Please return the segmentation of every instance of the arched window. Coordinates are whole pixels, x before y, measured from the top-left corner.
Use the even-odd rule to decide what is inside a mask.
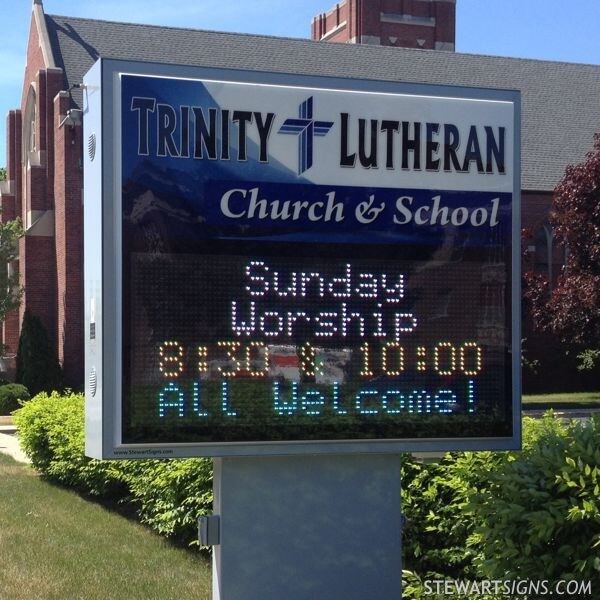
[[[549,225],[545,225],[539,229],[535,237],[535,263],[534,268],[536,272],[545,275],[552,286],[553,282],[553,265],[554,229]]]
[[[31,226],[31,195],[28,184],[28,171],[31,166],[39,164],[39,159],[37,133],[37,97],[34,85],[30,86],[28,94],[22,124],[22,160],[21,162],[23,170],[23,222],[26,229]]]
[[[37,100],[35,88],[32,84],[29,90],[23,120],[23,163],[25,163],[31,159],[31,154],[37,152],[36,121],[37,119]]]

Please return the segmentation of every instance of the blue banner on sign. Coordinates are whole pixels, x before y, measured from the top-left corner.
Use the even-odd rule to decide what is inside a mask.
[[[421,190],[378,189],[352,187],[239,181],[208,181],[192,188],[182,184],[184,177],[183,172],[166,180],[155,176],[129,180],[124,187],[124,220],[137,225],[161,215],[162,226],[169,237],[182,238],[255,239],[281,241],[314,242],[438,245],[451,237],[455,243],[466,246],[502,245],[510,241],[510,209],[512,198],[510,194]]]
[[[252,237],[296,241],[329,241],[355,243],[388,243],[437,244],[451,232],[469,246],[485,246],[501,231],[505,236],[510,230],[510,194],[360,188],[339,186],[303,185],[217,181],[207,184],[203,214],[207,223],[227,229],[230,236],[248,238]]]

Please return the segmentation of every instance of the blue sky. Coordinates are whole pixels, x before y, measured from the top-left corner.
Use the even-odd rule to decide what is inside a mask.
[[[457,51],[461,52],[587,63],[600,65],[600,43],[597,38],[600,25],[600,0],[457,0]],[[334,0],[197,0],[193,2],[166,2],[162,0],[78,0],[44,0],[45,13],[112,20],[295,37],[309,37],[311,17],[334,6]],[[20,106],[26,45],[32,4],[32,0],[0,0],[0,13],[2,17],[2,32],[0,39],[0,166],[5,165],[5,116],[8,111]]]

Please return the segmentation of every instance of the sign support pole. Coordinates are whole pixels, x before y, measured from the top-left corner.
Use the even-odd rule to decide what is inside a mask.
[[[288,600],[312,600],[316,598],[331,600],[363,600],[367,598],[394,600],[401,598],[401,469],[399,455],[321,455],[214,458],[214,514],[220,516],[220,544],[213,548],[213,600],[255,600],[259,598],[284,598]]]

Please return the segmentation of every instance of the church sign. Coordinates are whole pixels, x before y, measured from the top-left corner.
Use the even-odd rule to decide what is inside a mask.
[[[519,288],[519,96],[517,92],[185,67],[102,60],[85,77],[84,137],[88,146],[85,158],[86,364],[89,379],[86,390],[87,453],[94,457],[123,458],[514,448],[520,443]]]

